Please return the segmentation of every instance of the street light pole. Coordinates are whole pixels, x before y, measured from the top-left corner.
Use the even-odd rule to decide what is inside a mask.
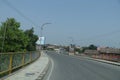
[[[47,25],[52,23],[45,23],[41,25],[40,30],[41,30],[40,33],[41,31],[40,36],[41,38],[43,35],[43,28],[46,24]]]
[[[47,25],[52,23],[45,23],[41,25],[40,30],[40,39],[39,37],[40,45],[40,50],[42,50],[41,38],[43,37],[43,28],[46,24]]]

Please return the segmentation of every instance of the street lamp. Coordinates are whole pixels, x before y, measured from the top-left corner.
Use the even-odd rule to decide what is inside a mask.
[[[42,45],[44,45],[44,41],[43,32],[43,28],[46,24],[47,25],[52,23],[45,23],[41,25],[40,30],[40,39],[39,37],[40,45],[40,51],[42,49]]]
[[[47,25],[52,23],[45,23],[43,24],[42,24],[40,28],[41,28],[41,29],[40,33],[41,31],[40,36],[41,38],[43,35],[43,28],[46,24]]]

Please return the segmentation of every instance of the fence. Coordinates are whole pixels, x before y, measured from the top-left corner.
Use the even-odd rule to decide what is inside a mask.
[[[91,55],[91,57],[99,59],[102,59],[111,61],[120,62],[120,55],[116,54],[97,54],[95,55]]]
[[[0,56],[0,77],[4,77],[2,76],[9,74],[14,71],[22,67],[23,67],[28,64],[34,61],[40,57],[40,52],[38,51],[34,51],[36,52],[28,52],[20,53],[22,52],[12,53],[1,53]]]

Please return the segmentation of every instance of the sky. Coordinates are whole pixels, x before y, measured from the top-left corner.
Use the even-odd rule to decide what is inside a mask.
[[[91,44],[93,44],[99,46],[107,46],[120,48],[120,4],[120,0],[0,0],[0,22],[2,22],[9,18],[13,17],[14,18],[19,22],[21,23],[21,29],[25,30],[34,27],[35,33],[36,34],[39,36],[40,36],[40,28],[42,24],[46,23],[50,23],[52,24],[48,24],[43,27],[43,36],[47,37],[46,38],[46,43],[54,44],[67,45],[73,43],[77,45],[83,46],[87,46]]]

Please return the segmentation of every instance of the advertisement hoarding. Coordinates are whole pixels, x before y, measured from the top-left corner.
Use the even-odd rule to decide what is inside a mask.
[[[45,43],[45,37],[39,37],[38,41],[35,43],[39,45],[44,45]]]
[[[39,37],[40,44],[43,45],[45,44],[45,37]]]

